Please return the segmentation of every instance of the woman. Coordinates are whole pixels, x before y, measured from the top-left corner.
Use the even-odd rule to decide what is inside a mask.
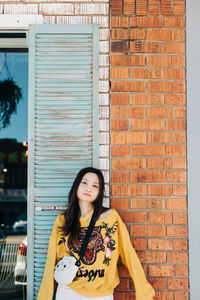
[[[114,289],[119,283],[119,278],[117,270],[117,262],[120,255],[123,263],[127,268],[134,282],[136,293],[136,300],[152,300],[155,294],[153,288],[147,281],[140,262],[134,249],[131,244],[128,232],[125,225],[118,214],[115,209],[107,209],[102,206],[104,191],[104,179],[100,170],[90,167],[80,170],[73,184],[69,194],[69,205],[65,212],[57,216],[55,222],[50,238],[47,259],[44,273],[37,300],[52,300],[53,298],[55,287],[53,274],[55,265],[63,256],[72,254],[77,257],[86,231],[93,213],[95,216],[93,232],[91,236],[84,256],[81,260],[81,265],[73,282],[67,286],[58,284],[56,294],[56,300],[112,300]]]

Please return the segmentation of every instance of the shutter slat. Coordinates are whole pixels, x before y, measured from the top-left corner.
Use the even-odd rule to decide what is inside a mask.
[[[91,66],[83,65],[77,64],[79,65],[73,64],[75,65],[65,64],[67,63],[60,65],[59,64],[59,68],[58,72],[60,72],[64,70],[66,70],[66,68],[68,68],[68,72],[72,70],[78,72],[79,70],[82,71],[87,71],[91,70]],[[37,75],[41,72],[41,70],[48,72],[51,70],[53,71],[58,69],[58,66],[56,65],[45,64],[43,65],[41,64],[36,66],[38,67],[36,68],[38,72]]]
[[[65,53],[59,52],[61,53],[57,53],[56,60],[56,65],[61,63],[64,62],[68,63],[70,61],[74,64],[75,62],[76,64],[78,60],[79,61],[83,64],[88,65],[88,63],[90,64],[91,59],[91,55],[84,55],[84,60],[82,54],[83,53],[79,53],[79,55],[74,55],[74,53],[73,51],[73,55],[65,55]],[[50,53],[46,53],[46,55],[38,55],[38,64],[51,61],[52,63],[52,59],[55,58],[56,52],[53,56],[52,52],[48,52]]]
[[[74,81],[78,82],[82,82],[83,83],[88,82],[92,83],[91,73],[79,74],[78,77],[76,73],[72,74],[74,75],[64,74],[59,74],[52,73],[54,74],[50,74],[40,75],[37,79],[36,77],[36,82],[46,83],[46,82],[50,81],[54,83],[55,81],[59,79],[59,82],[65,83],[66,82],[74,82]],[[89,81],[86,81],[87,80]]]

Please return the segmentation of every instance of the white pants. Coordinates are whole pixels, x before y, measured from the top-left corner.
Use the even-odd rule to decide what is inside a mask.
[[[98,297],[90,297],[81,295],[77,293],[67,286],[61,285],[59,284],[57,288],[56,295],[56,299],[54,300],[113,300],[113,294],[108,296]]]

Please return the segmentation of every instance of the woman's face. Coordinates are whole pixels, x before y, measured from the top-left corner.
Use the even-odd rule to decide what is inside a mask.
[[[89,172],[84,175],[79,185],[77,192],[77,196],[79,200],[80,201],[84,201],[92,203],[97,197],[99,193],[100,187],[99,183],[99,179],[97,175],[95,173],[91,173]]]

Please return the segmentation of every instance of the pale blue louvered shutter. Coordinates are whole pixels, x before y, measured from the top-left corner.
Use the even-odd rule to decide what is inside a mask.
[[[28,300],[36,299],[42,277],[45,263],[49,237],[56,215],[60,212],[58,207],[67,206],[67,196],[72,183],[78,171],[82,168],[88,166],[98,167],[99,155],[98,102],[98,86],[99,76],[98,67],[99,63],[98,36],[98,25],[31,25],[28,38],[29,52],[29,138],[28,209]]]

